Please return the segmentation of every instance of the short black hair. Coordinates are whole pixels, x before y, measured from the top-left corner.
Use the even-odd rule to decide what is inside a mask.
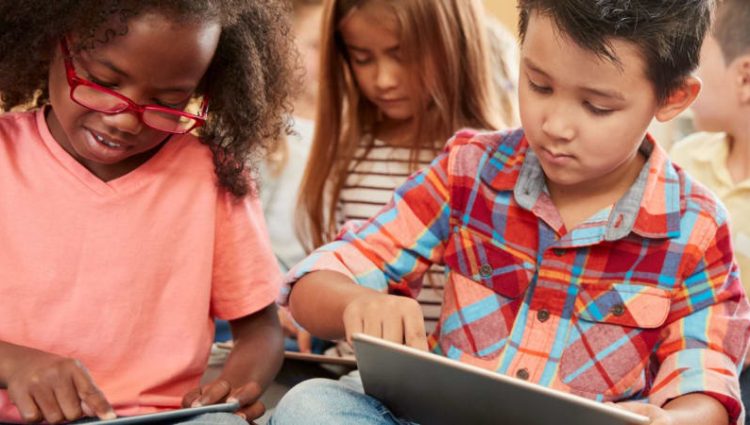
[[[718,9],[712,32],[720,47],[726,64],[730,63],[738,57],[750,52],[750,2],[747,0],[721,0],[718,4]]]
[[[612,50],[611,41],[615,39],[633,43],[640,49],[646,66],[646,73],[654,88],[658,101],[663,102],[698,67],[701,45],[710,25],[714,6],[714,0],[519,0],[519,28],[521,39],[525,38],[530,16],[533,12],[550,17],[563,34],[580,46],[616,63],[620,63]]]
[[[94,35],[105,24],[118,26],[108,30],[108,37],[126,33],[129,19],[149,13],[156,13],[178,22],[217,20],[222,29],[218,46],[198,94],[208,96],[211,101],[206,125],[199,129],[200,140],[213,151],[215,169],[219,184],[235,195],[242,196],[254,190],[249,178],[253,161],[265,152],[289,126],[287,117],[291,109],[289,95],[297,76],[293,39],[289,27],[289,4],[280,0],[25,0],[0,0],[0,110],[32,104],[40,106],[48,102],[47,80],[50,62],[62,36],[74,32],[82,36],[81,44],[70,48],[85,49],[108,40],[97,40]]]

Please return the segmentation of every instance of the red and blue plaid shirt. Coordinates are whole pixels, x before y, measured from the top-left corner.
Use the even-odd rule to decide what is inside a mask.
[[[543,172],[522,131],[490,134],[460,132],[430,167],[412,176],[373,219],[345,229],[336,241],[317,250],[290,272],[281,300],[285,302],[294,282],[310,271],[331,270],[346,274],[361,285],[391,293],[416,297],[424,273],[433,262],[444,265],[448,274],[439,326],[430,337],[431,349],[441,355],[560,390],[602,401],[640,399],[661,406],[673,398],[696,392],[709,394],[725,405],[734,423],[744,423],[737,374],[747,346],[750,311],[734,262],[725,211],[713,195],[672,164],[663,151],[648,137],[640,150],[649,159],[635,183],[618,202],[568,232],[546,190]]]

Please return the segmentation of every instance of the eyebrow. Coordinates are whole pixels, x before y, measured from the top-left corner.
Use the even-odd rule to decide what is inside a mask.
[[[580,87],[581,90],[591,95],[599,97],[615,99],[623,102],[626,101],[625,96],[618,91],[614,90],[600,89],[592,87]],[[547,73],[537,66],[528,58],[524,57],[523,62],[529,69],[536,73],[540,74],[546,78],[551,78]]]
[[[351,50],[353,50],[359,52],[369,53],[371,50],[366,48],[357,46],[352,44],[346,44],[346,47]],[[396,45],[394,46],[386,49],[386,52],[392,52],[397,51],[400,47],[400,45]]]
[[[119,75],[127,78],[130,75],[109,61],[105,59],[100,58],[92,59],[95,61],[106,67]],[[162,92],[192,93],[195,89],[191,87],[185,86],[171,86],[173,87],[155,88],[155,91]]]

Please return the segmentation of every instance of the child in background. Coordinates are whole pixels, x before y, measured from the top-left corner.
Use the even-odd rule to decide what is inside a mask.
[[[732,239],[742,281],[747,292],[750,286],[750,3],[745,0],[723,0],[719,5],[711,33],[707,37],[701,52],[701,63],[696,74],[703,80],[703,90],[692,107],[695,126],[701,132],[691,136],[674,146],[670,152],[672,160],[695,178],[717,194],[729,211]],[[741,377],[743,399],[746,406],[750,405],[750,375],[746,370]]]
[[[288,271],[290,267],[303,259],[306,252],[295,231],[295,212],[299,189],[312,144],[317,99],[320,40],[323,7],[322,0],[291,0],[292,24],[296,47],[304,72],[301,89],[293,100],[292,133],[282,139],[275,150],[270,154],[263,169],[261,199],[271,239],[272,248],[283,271]],[[311,337],[307,332],[301,331],[289,316],[288,309],[279,309],[279,317],[285,332],[289,336],[285,340],[285,351],[314,352],[319,355],[329,343]]]
[[[0,389],[0,422],[72,421],[89,415],[104,419],[236,399],[242,404],[237,414],[215,414],[194,418],[202,423],[243,423],[264,413],[259,397],[281,366],[282,338],[275,305],[280,279],[253,184],[246,167],[248,154],[262,150],[282,129],[293,67],[289,62],[292,45],[282,7],[274,1],[93,1],[0,1],[0,109],[36,102],[37,109],[0,116],[0,232],[4,246],[0,261]],[[236,345],[219,377],[201,386],[212,340],[214,317],[230,320]]]
[[[302,177],[309,154],[313,136],[318,83],[319,52],[323,5],[321,0],[295,0],[291,2],[293,10],[292,21],[295,42],[304,71],[301,89],[293,100],[292,133],[283,140],[274,154],[270,156],[264,171],[261,195],[273,249],[285,271],[305,257],[305,250],[296,235],[294,221],[298,190],[302,182]]]
[[[319,247],[337,234],[344,222],[370,218],[386,204],[393,190],[404,182],[410,173],[428,164],[438,153],[449,135],[462,128],[495,129],[507,126],[503,121],[506,112],[499,106],[499,92],[493,84],[490,47],[487,42],[483,7],[480,0],[330,0],[325,2],[321,79],[315,137],[302,188],[298,210],[301,235],[309,248]],[[442,270],[432,270],[420,297],[426,317],[435,324],[440,310]]]
[[[318,337],[340,338],[363,332],[562,391],[609,402],[650,417],[653,424],[743,424],[744,418],[737,376],[747,346],[750,312],[733,257],[725,210],[712,194],[675,166],[647,132],[651,120],[669,121],[690,105],[700,91],[700,81],[692,76],[714,4],[711,0],[671,0],[647,2],[616,0],[520,0],[521,68],[519,99],[523,129],[499,133],[460,132],[428,168],[415,174],[397,190],[390,204],[374,218],[341,234],[338,240],[317,250],[290,272],[284,298],[298,322]],[[400,423],[382,403],[362,393],[361,388],[325,380],[309,380],[292,389],[277,406],[272,424],[309,423]],[[449,273],[439,328],[426,340],[420,309],[413,297],[428,266],[442,263]]]

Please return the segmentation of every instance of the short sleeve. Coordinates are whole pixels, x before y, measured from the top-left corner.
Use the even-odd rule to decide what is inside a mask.
[[[212,315],[225,320],[236,319],[257,312],[274,302],[279,293],[281,278],[281,273],[272,250],[259,198],[252,196],[237,198],[224,190],[219,190],[216,212],[215,243],[211,309]]]

